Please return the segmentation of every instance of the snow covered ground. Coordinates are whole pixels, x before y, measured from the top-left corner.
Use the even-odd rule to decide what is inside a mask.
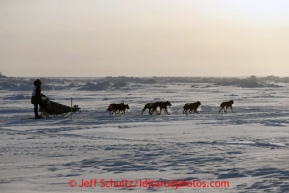
[[[289,192],[289,113],[288,109],[289,93],[289,83],[280,83],[281,87],[266,87],[246,88],[238,86],[220,86],[207,82],[156,81],[148,80],[130,79],[125,82],[111,83],[109,77],[106,83],[98,83],[96,79],[85,79],[61,78],[42,79],[43,84],[42,93],[54,101],[66,105],[70,105],[70,97],[82,110],[74,114],[73,119],[51,118],[36,120],[32,119],[22,120],[27,117],[33,117],[33,107],[30,103],[30,97],[33,87],[33,79],[17,78],[8,78],[0,80],[0,193],[23,192],[177,192]],[[156,101],[170,101],[173,105],[170,109],[171,115],[166,115],[164,111],[159,115],[149,115],[147,110],[144,115],[140,115],[144,104]],[[109,103],[129,103],[130,109],[125,116],[109,116],[106,110]],[[185,186],[179,187],[171,183],[172,187],[144,187],[147,179],[156,181],[167,182],[179,181],[194,182],[192,187]],[[182,115],[182,108],[185,103],[199,101],[202,103],[200,114]],[[218,113],[220,103],[231,99],[235,101],[233,114],[228,108],[228,114]],[[129,180],[135,183],[134,187],[108,187],[111,179],[115,181]],[[197,187],[204,182],[209,186],[211,182],[229,182],[229,187]],[[80,187],[82,180],[87,181],[88,188]],[[104,181],[108,181],[104,186]]]

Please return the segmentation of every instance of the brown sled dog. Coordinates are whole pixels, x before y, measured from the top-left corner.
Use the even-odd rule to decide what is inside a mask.
[[[234,113],[232,106],[234,103],[234,101],[232,100],[229,101],[221,103],[219,113],[220,113],[222,109],[223,109],[226,114],[227,112],[227,108],[230,107],[232,112]]]
[[[187,114],[189,110],[190,115],[191,113],[192,115],[192,112],[199,114],[197,110],[201,104],[201,103],[202,102],[198,101],[194,103],[186,103],[183,108],[183,114]]]

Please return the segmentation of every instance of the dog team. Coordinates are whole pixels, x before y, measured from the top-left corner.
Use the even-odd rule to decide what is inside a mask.
[[[148,109],[150,115],[151,115],[155,112],[157,115],[161,115],[162,108],[163,109],[165,109],[166,113],[169,115],[167,108],[172,106],[170,102],[168,101],[164,101],[166,102],[161,102],[147,103],[144,107],[141,113],[141,116],[145,110]],[[125,110],[130,108],[128,104],[121,103],[119,104],[110,104],[107,110],[109,111],[109,115],[115,114],[116,115],[125,115]],[[183,107],[183,114],[185,114],[190,113],[190,114],[194,113],[198,113],[197,109],[201,106],[201,102],[199,101],[192,103],[186,103]],[[232,112],[234,113],[232,106],[234,103],[233,99],[229,101],[221,103],[219,113],[223,110],[226,114],[227,112],[227,108],[229,108],[230,107]]]

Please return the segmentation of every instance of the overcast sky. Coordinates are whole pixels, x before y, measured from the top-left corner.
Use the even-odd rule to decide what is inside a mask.
[[[289,0],[284,0],[0,0],[0,73],[9,76],[63,76],[67,77],[102,76],[243,76],[255,75],[260,76],[270,75],[289,76]]]

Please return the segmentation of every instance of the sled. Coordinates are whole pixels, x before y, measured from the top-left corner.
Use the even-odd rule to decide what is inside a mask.
[[[76,111],[80,110],[81,109],[77,106],[79,105],[73,105],[75,106],[71,107],[49,100],[47,96],[43,97],[42,104],[40,104],[40,116],[44,117],[48,117],[51,115],[53,115],[55,117],[68,117],[73,115]]]

